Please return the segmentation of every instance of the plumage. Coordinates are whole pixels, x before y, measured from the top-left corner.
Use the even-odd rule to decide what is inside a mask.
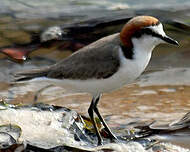
[[[51,67],[51,71],[49,72],[47,76],[48,78],[67,79],[78,79],[83,80],[95,78],[96,79],[104,79],[109,77],[113,75],[118,70],[120,63],[118,59],[118,47],[120,46],[115,45],[119,42],[119,38],[118,34],[114,34],[114,35],[109,36],[99,40],[86,47],[83,48],[69,57],[55,65],[55,66]],[[106,44],[110,44],[111,45],[106,45]]]
[[[135,32],[137,32],[146,27],[158,25],[160,23],[159,20],[151,16],[138,16],[133,18],[126,24],[125,24],[121,31],[120,38],[124,46],[129,47],[127,48],[132,48],[133,46],[131,39],[133,36]]]
[[[33,78],[38,77],[46,76],[47,78],[66,79],[78,79],[83,80],[95,78],[98,79],[104,79],[109,77],[113,75],[118,70],[120,63],[118,59],[119,52],[118,51],[119,45],[116,44],[120,43],[119,34],[115,34],[110,36],[109,36],[99,40],[81,49],[67,58],[63,60],[52,66],[47,67],[45,68],[37,69],[15,73],[16,81],[23,80],[28,80]]]

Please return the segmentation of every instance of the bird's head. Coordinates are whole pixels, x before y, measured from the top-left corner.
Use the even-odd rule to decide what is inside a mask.
[[[145,48],[145,50],[151,50],[157,45],[161,43],[168,43],[176,45],[178,45],[178,42],[175,40],[166,35],[163,29],[163,26],[161,22],[157,19],[153,17],[149,16],[137,16],[128,21],[124,26],[120,33],[120,38],[123,46],[127,47],[128,48],[138,47]]]

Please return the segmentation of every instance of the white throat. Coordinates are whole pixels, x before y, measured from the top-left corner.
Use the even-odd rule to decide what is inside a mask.
[[[157,38],[152,37],[144,35],[144,37],[143,35],[140,39],[134,38],[132,40],[134,52],[134,58],[136,54],[139,53],[143,53],[148,54],[146,53],[151,53],[155,46],[159,44],[159,42],[157,42]]]
[[[133,49],[134,53],[133,59],[137,64],[142,71],[144,71],[144,70],[147,66],[151,58],[152,52],[153,48],[154,50],[155,44],[154,46],[152,45],[143,45],[144,43],[143,44],[139,42],[140,43],[135,44]]]
[[[137,65],[139,74],[143,72],[147,66],[151,58],[152,52],[154,48],[158,43],[157,40],[152,40],[155,38],[149,37],[145,35],[146,36],[144,36],[139,39],[135,39],[137,38],[132,39],[133,47],[133,59],[130,61],[136,64]]]

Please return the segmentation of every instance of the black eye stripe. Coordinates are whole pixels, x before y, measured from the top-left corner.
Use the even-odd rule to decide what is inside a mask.
[[[150,35],[154,37],[162,38],[162,35],[159,34],[154,32],[152,29],[148,28],[144,28],[140,30],[135,32],[133,35],[133,37],[138,38],[139,38],[144,35]]]

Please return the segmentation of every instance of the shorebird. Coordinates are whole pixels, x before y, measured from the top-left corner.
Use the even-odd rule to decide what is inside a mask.
[[[102,93],[109,92],[117,89],[125,85],[133,82],[137,78],[138,78],[145,69],[149,62],[151,57],[152,52],[155,46],[161,43],[168,43],[178,45],[178,42],[167,36],[164,31],[162,23],[157,19],[153,17],[149,16],[137,16],[128,21],[124,26],[120,33],[113,34],[100,39],[81,49],[56,64],[43,68],[35,69],[27,71],[19,72],[15,74],[16,81],[30,80],[35,81],[48,81],[53,84],[63,87],[68,85],[71,90],[79,92],[85,92],[89,93],[93,96],[88,112],[94,126],[98,140],[98,145],[101,145],[103,142],[102,138],[99,132],[94,118],[94,114],[96,114],[102,123],[105,129],[108,133],[111,140],[117,140],[117,137],[113,134],[101,115],[99,111],[97,106],[100,99]]]

